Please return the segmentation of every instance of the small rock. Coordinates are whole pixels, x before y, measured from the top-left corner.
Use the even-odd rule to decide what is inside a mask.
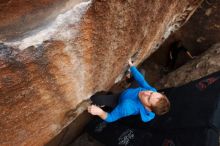
[[[210,16],[212,12],[212,8],[210,8],[206,10],[205,14],[206,16]]]
[[[203,37],[198,37],[200,38],[197,38],[196,42],[200,43],[204,41],[205,40],[207,39]]]

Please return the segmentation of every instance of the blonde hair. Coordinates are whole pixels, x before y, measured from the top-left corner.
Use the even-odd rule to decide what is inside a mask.
[[[161,93],[159,94],[161,94],[161,98],[159,98],[159,99],[153,107],[152,105],[152,111],[157,115],[163,115],[169,111],[170,107],[170,103],[166,95],[165,95]]]

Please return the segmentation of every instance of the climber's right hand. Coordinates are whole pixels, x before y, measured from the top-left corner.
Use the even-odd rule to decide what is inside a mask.
[[[134,66],[133,61],[132,63],[131,57],[128,61],[129,66]]]

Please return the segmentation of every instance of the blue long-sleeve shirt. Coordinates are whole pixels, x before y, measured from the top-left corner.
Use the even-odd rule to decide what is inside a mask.
[[[138,95],[140,91],[149,90],[156,92],[157,92],[157,90],[149,85],[147,81],[144,79],[143,75],[139,72],[135,66],[132,66],[130,69],[132,74],[140,87],[136,88],[129,88],[122,92],[122,93],[119,98],[119,102],[117,106],[114,108],[112,112],[107,114],[107,118],[104,120],[108,122],[113,122],[123,117],[129,116],[132,115],[136,115],[140,114],[143,122],[147,122],[151,120],[155,117],[155,113],[152,112],[147,110],[143,105],[139,99]]]

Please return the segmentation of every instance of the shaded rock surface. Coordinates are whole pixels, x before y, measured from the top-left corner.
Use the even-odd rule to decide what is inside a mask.
[[[35,0],[31,1],[19,0],[11,0],[9,1],[1,1],[0,8],[0,17],[1,18],[0,27],[0,68],[0,145],[43,145],[54,137],[81,113],[83,112],[89,103],[87,99],[97,91],[109,89],[114,83],[120,80],[126,67],[127,60],[132,56],[137,64],[141,62],[157,49],[164,40],[168,37],[171,32],[176,30],[185,23],[201,2],[201,0],[159,1],[147,1],[143,0],[133,1],[104,0],[86,1],[71,1]]]
[[[179,86],[189,82],[193,80],[195,80],[212,73],[220,70],[220,43],[213,45],[211,48],[199,56],[199,57],[194,60],[189,61],[188,63],[174,71],[170,73],[159,82],[155,85],[158,88],[165,88]]]
[[[71,144],[68,146],[103,146],[105,145],[96,140],[86,133],[85,133],[83,134],[78,138],[75,140],[77,141],[75,141]]]
[[[209,48],[214,44],[219,42],[220,36],[220,1],[218,0],[205,0],[195,12],[188,22],[179,30],[178,30],[174,36],[175,39],[179,39],[183,41],[184,45],[193,53],[191,54],[197,55],[203,52]]]
[[[155,84],[169,72],[183,65],[192,59],[185,53],[183,51],[178,54],[176,63],[175,68],[171,69],[168,68],[171,45],[175,40],[181,40],[182,43],[188,50],[194,56],[199,56],[203,52],[207,50],[214,44],[219,42],[220,38],[220,29],[217,27],[220,22],[219,14],[220,12],[220,0],[210,0],[208,1],[204,1],[195,12],[192,16],[187,23],[178,30],[170,35],[168,39],[162,44],[158,50],[153,53],[150,57],[146,59],[142,66],[146,68],[147,76],[148,81],[153,85]]]

